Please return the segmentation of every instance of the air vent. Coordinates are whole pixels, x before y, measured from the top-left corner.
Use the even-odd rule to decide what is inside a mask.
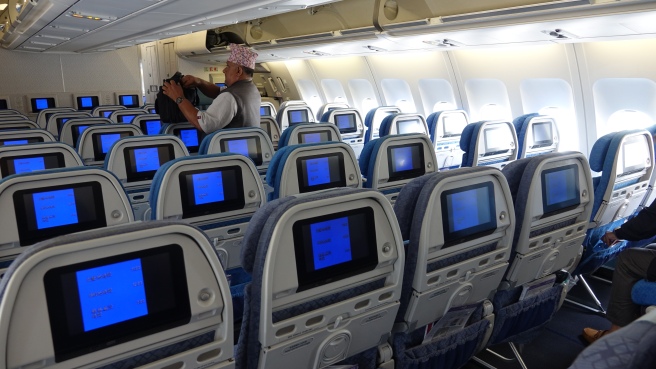
[[[333,38],[335,37],[332,32],[325,32],[311,35],[285,38],[275,40],[277,44],[283,44],[298,43],[303,42],[320,40],[329,38]]]
[[[378,30],[374,27],[363,27],[365,28],[361,28],[345,30],[340,31],[341,35],[345,36],[356,35],[366,33],[374,33]]]
[[[417,21],[386,25],[384,27],[385,30],[406,29],[405,28],[421,27],[430,24],[430,21],[427,19],[423,19],[419,21]]]
[[[465,21],[476,20],[486,18],[504,16],[521,14],[525,13],[559,9],[587,5],[591,5],[591,0],[563,0],[539,4],[508,8],[479,12],[469,13],[465,14],[441,17],[441,21],[444,23]]]

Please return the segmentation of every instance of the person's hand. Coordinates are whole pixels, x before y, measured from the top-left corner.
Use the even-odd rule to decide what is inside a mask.
[[[163,93],[170,98],[175,101],[178,97],[180,97],[184,98],[184,93],[182,87],[174,81],[167,82],[165,81],[162,88]]]
[[[611,231],[607,232],[606,232],[602,238],[602,241],[609,247],[613,246],[614,245],[620,241],[617,237],[614,232],[609,232]]]
[[[198,87],[201,83],[201,82],[200,78],[195,77],[191,75],[186,75],[182,77],[181,82],[183,87],[185,88],[189,88]]]

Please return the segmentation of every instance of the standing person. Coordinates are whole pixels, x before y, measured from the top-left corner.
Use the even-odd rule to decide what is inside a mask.
[[[601,330],[590,328],[583,328],[583,338],[590,343],[629,324],[640,316],[640,307],[633,303],[631,296],[632,286],[641,279],[656,280],[656,250],[652,244],[644,248],[632,248],[623,250],[618,256],[613,278],[610,299],[606,317],[612,324],[609,330]],[[656,236],[656,200],[650,206],[644,209],[637,215],[612,232],[607,232],[602,239],[607,246],[611,247],[620,240],[636,241]]]
[[[256,61],[258,54],[246,47],[235,44],[230,44],[230,55],[223,71],[227,88],[221,90],[218,86],[196,77],[189,75],[183,77],[181,86],[174,81],[164,83],[163,93],[176,102],[187,120],[198,129],[208,134],[223,128],[260,127],[260,111],[261,97],[259,92],[252,80]],[[196,109],[191,102],[184,98],[183,88],[197,87],[208,97],[215,98],[207,110],[203,112]]]

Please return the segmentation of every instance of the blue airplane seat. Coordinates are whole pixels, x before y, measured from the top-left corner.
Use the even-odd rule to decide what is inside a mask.
[[[244,269],[253,276],[252,283],[247,286],[245,309],[236,355],[238,366],[242,369],[269,368],[319,368],[331,365],[358,365],[358,369],[371,369],[392,366],[391,348],[387,341],[390,336],[399,303],[404,260],[403,243],[397,222],[390,204],[379,192],[368,190],[343,188],[302,195],[284,197],[268,203],[254,214],[245,236],[241,258]],[[317,250],[312,243],[320,243],[325,250]],[[337,246],[348,242],[348,249]]]
[[[371,140],[375,139],[380,137],[379,134],[380,125],[385,117],[390,114],[396,114],[401,113],[400,108],[392,106],[385,106],[383,107],[379,107],[372,109],[366,114],[365,121],[366,132],[365,135],[365,144]]]
[[[511,122],[497,121],[484,121],[468,124],[463,130],[460,139],[460,147],[463,152],[462,167],[473,166],[492,166],[500,169],[509,163],[517,159],[518,152],[517,147],[517,136],[514,127]]]
[[[425,134],[412,134],[390,135],[375,139],[366,144],[359,159],[360,171],[365,179],[363,187],[377,190],[381,192],[394,204],[400,190],[414,178],[437,171],[437,163],[432,143]]]
[[[490,300],[507,270],[515,224],[512,198],[505,177],[496,168],[474,167],[436,173],[416,178],[405,186],[400,192],[394,208],[406,246],[406,260],[400,310],[396,317],[398,330],[393,339],[395,363],[399,368],[459,368],[486,345],[495,319]],[[474,221],[467,224],[459,224],[464,217]],[[466,217],[472,213],[479,213],[480,217]]]
[[[232,310],[226,277],[208,239],[197,229],[188,225],[168,222],[139,222],[61,236],[29,247],[11,266],[0,283],[0,319],[6,323],[0,331],[0,336],[7,348],[0,351],[0,360],[8,367],[28,367],[37,364],[40,368],[81,367],[106,368],[134,368],[139,367],[162,368],[193,366],[209,362],[216,368],[234,368]]]
[[[268,168],[266,175],[266,182],[274,190],[267,195],[269,201],[279,198],[301,193],[312,192],[331,188],[342,187],[361,188],[362,180],[357,159],[351,147],[343,142],[323,142],[312,144],[302,144],[283,147],[275,154]]]

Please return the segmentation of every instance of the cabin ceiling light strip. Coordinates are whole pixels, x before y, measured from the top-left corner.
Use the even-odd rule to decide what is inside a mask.
[[[102,17],[94,15],[83,14],[79,12],[73,11],[72,10],[68,16],[79,19],[84,19],[97,21],[108,22],[113,21],[117,19],[116,17]]]
[[[590,5],[592,0],[562,0],[560,1],[556,1],[545,3],[507,8],[495,10],[469,13],[459,15],[445,16],[440,17],[443,23],[473,20],[484,18],[499,16],[515,15],[524,13],[558,9],[577,6]]]
[[[4,3],[6,4],[0,4],[0,11],[2,11],[6,9],[8,5],[9,4]]]

